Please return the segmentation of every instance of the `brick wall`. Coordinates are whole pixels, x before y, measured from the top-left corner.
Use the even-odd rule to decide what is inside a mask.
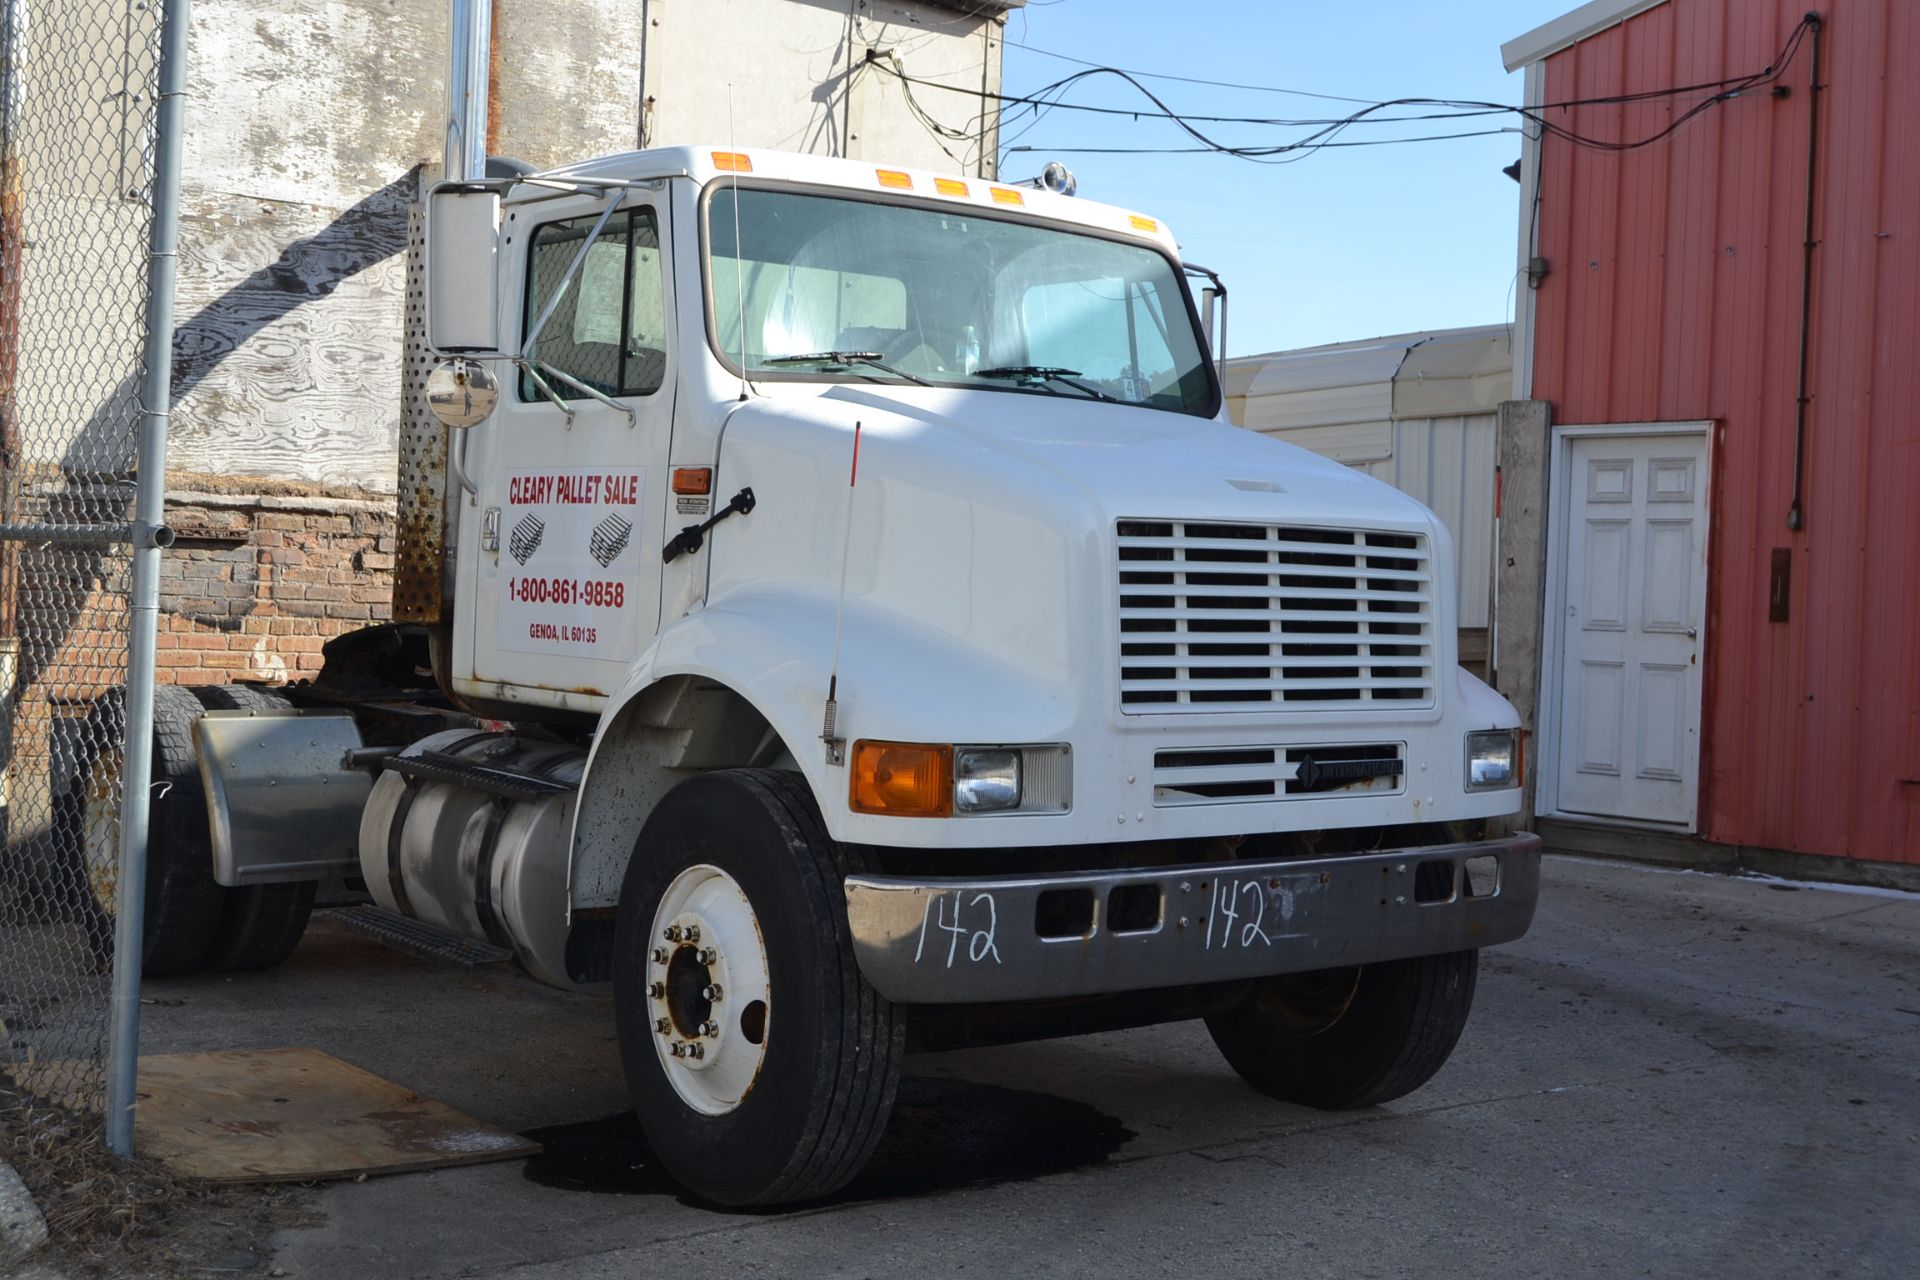
[[[273,482],[175,474],[167,498],[167,519],[178,541],[162,554],[156,667],[162,684],[287,683],[316,675],[328,639],[389,618],[395,524],[393,499],[363,492],[327,493],[289,485],[278,492],[230,492],[225,487],[268,488]],[[18,843],[49,831],[57,798],[70,793],[82,764],[101,744],[84,739],[101,696],[125,683],[128,565],[127,551],[11,542],[0,546],[0,757],[8,775],[0,788],[0,840]]]
[[[157,660],[160,681],[189,685],[246,682],[282,683],[312,677],[321,666],[321,646],[342,633],[390,619],[395,523],[392,499],[303,493],[213,493],[184,490],[167,493],[168,522],[176,532],[177,544],[163,555]]]

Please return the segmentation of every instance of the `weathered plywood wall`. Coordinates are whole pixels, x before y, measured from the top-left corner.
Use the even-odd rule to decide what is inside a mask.
[[[406,205],[441,154],[447,0],[281,0],[270,8],[240,0],[198,0],[195,7],[182,238],[172,465],[180,470],[392,492],[400,411]],[[999,88],[999,10],[892,0],[495,0],[491,151],[543,166],[636,147],[644,126],[648,144],[719,140],[825,154],[853,154],[976,174],[991,168],[995,141],[990,129],[971,144],[938,137],[907,110],[897,79],[864,64],[868,47],[896,51],[908,73],[978,90]],[[980,130],[980,100],[924,88],[922,105],[944,122]]]
[[[0,17],[8,56],[5,154],[9,165],[1,209],[9,255],[19,255],[0,270],[18,293],[18,307],[0,336],[0,390],[17,467],[4,480],[16,487],[39,466],[57,466],[75,474],[118,475],[131,468],[139,351],[145,327],[142,303],[148,229],[147,190],[148,109],[154,66],[150,15],[66,0],[28,6],[14,4]]]
[[[399,358],[405,213],[418,167],[437,156],[443,85],[445,0],[283,0],[268,8],[237,0],[199,0],[193,11],[191,84],[185,164],[171,465],[179,471],[264,477],[389,492],[399,409]]]
[[[1000,90],[1001,23],[989,15],[1000,6],[961,3],[949,5],[907,0],[646,0],[650,41],[646,73],[646,136],[649,144],[713,142],[855,157],[980,176],[994,176],[997,112],[986,111],[980,93]],[[970,139],[943,139],[911,111],[899,76],[866,62],[869,49],[897,57],[899,69],[912,77],[954,86],[960,93],[921,85],[913,90],[919,106],[940,124],[969,133]]]

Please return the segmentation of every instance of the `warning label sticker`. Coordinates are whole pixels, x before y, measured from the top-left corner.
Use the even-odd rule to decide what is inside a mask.
[[[630,660],[637,648],[635,617],[638,557],[635,545],[644,470],[525,472],[510,475],[503,518],[506,579],[499,609],[499,648],[517,652],[548,653],[615,661]]]

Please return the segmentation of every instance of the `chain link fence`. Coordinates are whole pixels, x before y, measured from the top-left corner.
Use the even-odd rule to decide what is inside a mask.
[[[158,0],[0,0],[0,766],[0,1070],[18,1090],[85,1110],[99,1111],[105,1095],[122,783],[134,506],[153,198],[161,21]]]

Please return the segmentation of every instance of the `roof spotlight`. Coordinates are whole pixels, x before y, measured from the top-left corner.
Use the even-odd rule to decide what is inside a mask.
[[[1046,165],[1040,177],[1039,184],[1048,191],[1065,196],[1073,196],[1077,190],[1077,179],[1070,169],[1056,160]]]

